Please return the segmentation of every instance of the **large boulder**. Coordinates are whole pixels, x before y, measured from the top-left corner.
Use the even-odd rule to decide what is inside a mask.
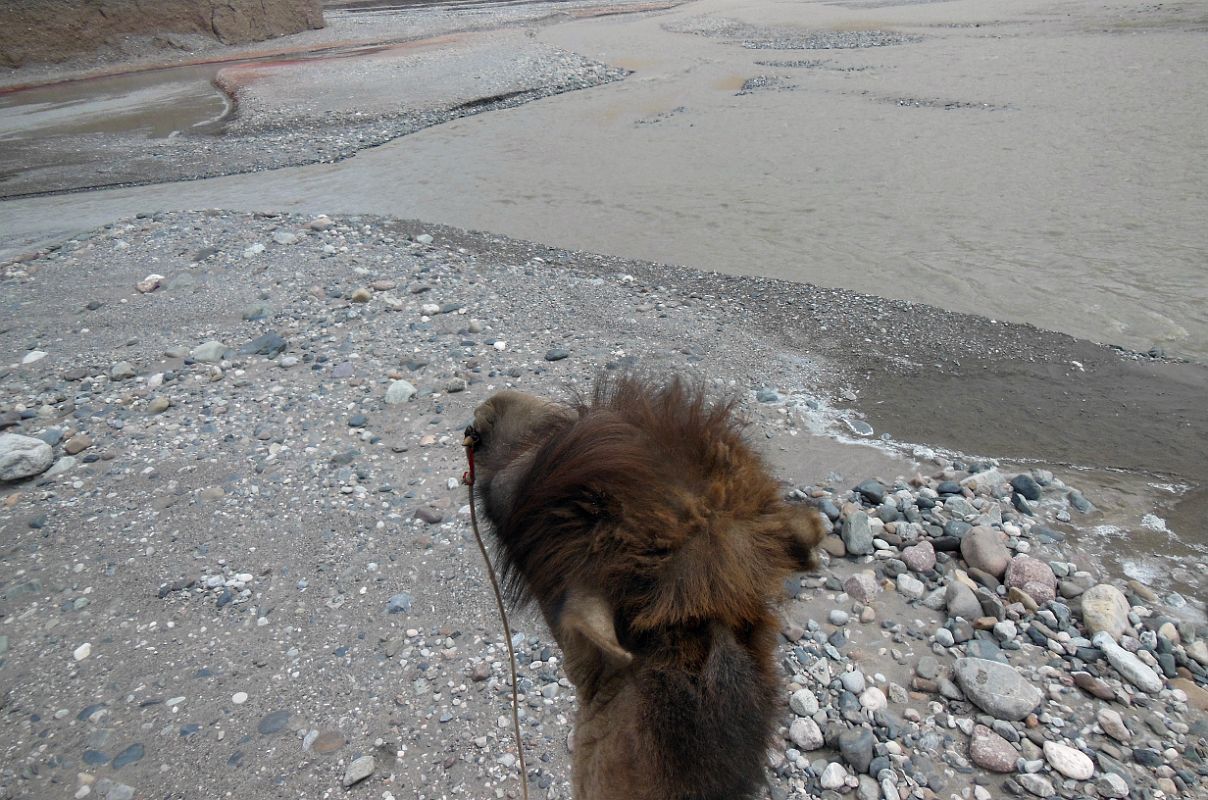
[[[1098,584],[1085,591],[1081,596],[1081,605],[1083,620],[1088,632],[1092,636],[1101,632],[1106,632],[1117,642],[1128,626],[1129,603],[1121,591],[1110,584]]]
[[[54,461],[53,451],[50,445],[40,439],[16,434],[0,434],[0,481],[15,481],[34,476],[46,471]]]
[[[1017,588],[1028,594],[1039,606],[1055,600],[1057,591],[1057,578],[1049,565],[1044,562],[1026,555],[1018,555],[1011,560],[1006,569],[1004,581],[1008,589]]]
[[[981,570],[997,578],[1002,578],[1010,561],[1010,556],[1004,541],[1004,534],[991,528],[976,526],[962,539],[960,547],[962,556],[970,567]]]
[[[1042,692],[1026,680],[1010,665],[989,660],[973,658],[964,658],[956,661],[953,671],[957,683],[967,696],[976,706],[997,719],[1012,721],[1023,720],[1043,699]]]

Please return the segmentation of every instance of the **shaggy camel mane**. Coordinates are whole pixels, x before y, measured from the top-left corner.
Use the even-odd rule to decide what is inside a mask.
[[[516,392],[501,392],[478,408],[475,424],[499,424],[497,448],[486,432],[479,463],[483,505],[498,540],[497,558],[507,592],[516,604],[536,600],[556,636],[568,595],[582,590],[602,598],[619,652],[634,659],[625,673],[639,699],[634,705],[655,756],[644,767],[657,791],[643,796],[694,800],[748,797],[763,781],[763,770],[777,703],[779,678],[772,660],[777,626],[770,610],[788,573],[812,566],[822,528],[812,512],[785,503],[781,488],[746,439],[733,400],[710,400],[703,384],[675,378],[660,386],[627,376],[599,380],[591,397],[556,406]],[[575,681],[589,718],[598,688],[595,679]]]

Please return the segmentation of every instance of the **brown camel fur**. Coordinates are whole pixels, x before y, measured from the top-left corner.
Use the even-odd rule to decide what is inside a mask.
[[[790,572],[810,567],[823,532],[815,511],[787,505],[762,460],[745,441],[731,403],[710,402],[702,388],[676,379],[660,387],[630,377],[599,381],[593,399],[561,406],[517,391],[500,391],[477,408],[467,441],[474,441],[479,498],[497,539],[502,574],[513,601],[535,600],[564,652],[566,671],[579,696],[573,765],[574,796],[579,800],[742,800],[763,786],[766,755],[778,706],[779,682],[773,656],[777,626],[770,608]]]

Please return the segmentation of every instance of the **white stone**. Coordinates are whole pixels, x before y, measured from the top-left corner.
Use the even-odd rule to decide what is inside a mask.
[[[874,712],[885,709],[888,703],[886,696],[882,690],[877,687],[870,687],[861,694],[859,699],[862,707],[870,712]]]
[[[22,359],[21,363],[25,365],[37,362],[47,356],[46,352],[38,350],[29,351]]]
[[[396,380],[391,383],[386,392],[385,397],[386,404],[395,405],[405,403],[409,400],[417,395],[417,388],[406,380]]]
[[[73,657],[75,661],[79,662],[89,657],[91,653],[91,644],[86,642],[76,648],[73,652]]]
[[[350,763],[342,780],[342,786],[348,787],[368,777],[372,774],[376,766],[374,756],[363,756]]]
[[[1135,655],[1125,650],[1106,632],[1100,632],[1093,637],[1092,643],[1104,653],[1111,664],[1125,679],[1143,691],[1154,693],[1159,692],[1163,686],[1163,679]]]
[[[1090,758],[1078,750],[1065,744],[1052,741],[1045,741],[1043,747],[1045,757],[1051,767],[1065,777],[1080,781],[1090,780],[1094,773],[1094,765]]]
[[[922,598],[926,588],[924,583],[920,580],[909,575],[904,574],[897,577],[896,581],[898,591],[907,597],[913,599],[918,599]]]
[[[800,718],[793,721],[790,727],[789,735],[794,744],[803,751],[813,751],[823,747],[824,738],[818,726],[812,719]]]
[[[34,476],[46,471],[54,461],[53,448],[41,439],[15,434],[0,434],[0,481],[14,481]]]
[[[232,697],[232,702],[236,705],[240,705],[245,703],[248,699],[248,693],[240,691],[235,693]]]
[[[835,762],[830,762],[824,770],[820,779],[822,788],[827,789],[836,789],[842,786],[846,783],[847,773],[846,769],[839,763]]]
[[[146,276],[142,281],[138,282],[136,288],[141,293],[149,293],[155,291],[161,284],[164,279],[163,275],[153,273]]]

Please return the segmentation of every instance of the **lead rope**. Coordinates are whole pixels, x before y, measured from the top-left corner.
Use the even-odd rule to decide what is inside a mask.
[[[469,470],[462,475],[462,481],[468,488],[471,525],[477,543],[485,563],[487,572],[493,589],[497,607],[503,625],[511,670],[512,684],[512,702],[511,706],[513,729],[517,750],[520,779],[523,800],[529,800],[526,763],[523,749],[518,710],[518,684],[516,660],[512,642],[512,634],[497,579],[478,526],[474,493],[475,472],[474,463],[474,449],[476,434],[472,436],[467,432],[465,446]]]

